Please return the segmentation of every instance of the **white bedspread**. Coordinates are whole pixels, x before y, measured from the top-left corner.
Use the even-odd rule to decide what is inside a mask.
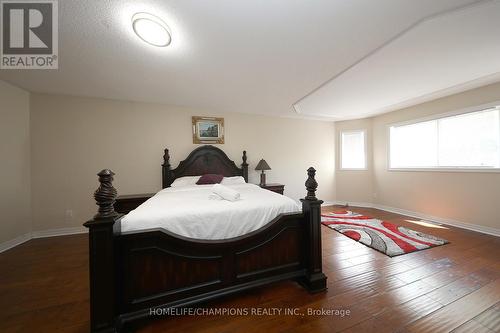
[[[232,238],[246,234],[258,229],[266,224],[282,213],[299,212],[301,207],[293,200],[285,196],[263,189],[256,185],[250,184],[227,185],[241,194],[241,199],[234,202],[223,200],[210,200],[209,196],[213,185],[198,185],[164,189],[159,192],[123,218],[121,226],[122,232],[155,228],[162,228],[179,235],[191,238],[208,240]]]

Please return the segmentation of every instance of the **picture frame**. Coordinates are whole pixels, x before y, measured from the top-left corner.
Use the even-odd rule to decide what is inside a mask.
[[[224,144],[224,118],[212,117],[193,116],[192,119],[193,143],[196,144]]]

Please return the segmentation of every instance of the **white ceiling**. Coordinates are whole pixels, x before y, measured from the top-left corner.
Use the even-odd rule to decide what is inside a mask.
[[[469,89],[500,80],[500,1],[490,1],[433,17],[419,23],[342,73],[326,83],[295,104],[296,111],[305,115],[315,115],[332,116],[338,119],[362,118],[419,103],[452,93]]]
[[[482,14],[463,14],[481,7],[444,15],[439,14],[476,2],[472,0],[314,0],[302,1],[280,0],[214,1],[192,0],[162,1],[59,0],[59,70],[0,70],[0,78],[31,91],[170,104],[202,108],[217,112],[239,112],[288,116],[320,116],[335,120],[351,118],[388,110],[391,106],[417,99],[440,90],[464,84],[473,78],[484,83],[484,76],[490,75],[489,80],[500,70],[498,60],[489,59],[498,49],[498,32],[482,36],[483,31],[476,27],[497,29],[499,25],[489,23],[499,11],[497,7]],[[172,32],[172,44],[166,48],[156,48],[144,43],[133,33],[130,21],[132,14],[143,11],[150,12],[164,18]],[[463,60],[454,62],[455,54],[446,53],[447,47],[467,49],[469,42],[482,47],[473,60],[471,51],[466,54],[477,66],[463,66]],[[451,17],[458,17],[460,35],[456,33]],[[298,101],[301,114],[297,114],[292,106]],[[496,44],[496,49],[484,48],[490,42]],[[442,79],[443,73],[453,73],[448,80]],[[486,23],[480,20],[483,14],[490,15]],[[427,72],[415,70],[423,65]],[[424,53],[418,46],[425,45]],[[421,24],[415,24],[435,16]],[[444,70],[432,72],[444,66]]]

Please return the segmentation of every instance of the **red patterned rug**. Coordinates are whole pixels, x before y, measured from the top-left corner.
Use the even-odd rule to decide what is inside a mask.
[[[447,244],[448,240],[442,239],[387,222],[358,214],[351,211],[343,210],[345,211],[335,211],[330,213],[322,214],[322,223],[348,237],[385,254],[391,257],[442,245]]]

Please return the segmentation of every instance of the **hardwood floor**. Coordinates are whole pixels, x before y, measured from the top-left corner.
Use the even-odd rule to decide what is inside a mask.
[[[250,315],[177,316],[136,324],[131,330],[141,332],[374,332],[500,332],[500,238],[445,226],[441,228],[429,227],[409,222],[412,218],[377,210],[351,207],[352,210],[448,239],[451,244],[391,258],[354,241],[326,227],[322,227],[324,272],[328,277],[328,292],[311,295],[294,282],[284,282],[204,304],[204,308],[231,308],[248,309]],[[89,332],[88,272],[87,235],[75,235],[32,240],[0,255],[0,332]],[[299,315],[259,315],[251,313],[251,309],[277,311],[272,309],[294,309]],[[313,309],[350,311],[349,315],[335,315],[307,314]],[[324,207],[329,212],[333,207]]]

